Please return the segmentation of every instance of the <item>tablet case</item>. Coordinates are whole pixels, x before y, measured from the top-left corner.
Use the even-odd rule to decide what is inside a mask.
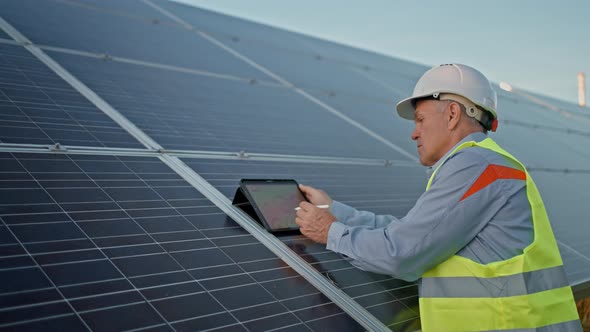
[[[245,212],[252,218],[257,221],[260,225],[264,226],[254,208],[244,193],[241,187],[238,187],[234,196],[232,203],[235,207],[236,206],[241,209]]]
[[[259,216],[257,210],[249,200],[247,196],[241,187],[242,182],[240,182],[240,187],[238,187],[235,194],[233,200],[231,204],[241,209],[268,231],[274,233],[285,233],[294,232],[299,233],[299,229],[279,230],[274,231],[268,228],[262,220],[261,216]],[[272,181],[293,181],[297,184],[296,180],[286,179],[272,179]],[[241,179],[243,180],[260,181],[264,181],[267,179]]]

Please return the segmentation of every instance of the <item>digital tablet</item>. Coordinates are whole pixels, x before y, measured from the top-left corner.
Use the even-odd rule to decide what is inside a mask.
[[[295,223],[296,213],[295,208],[299,206],[299,203],[306,200],[303,193],[299,190],[298,183],[294,180],[245,179],[241,179],[240,187],[244,194],[250,202],[261,222],[266,229],[272,232],[298,230],[299,226]]]

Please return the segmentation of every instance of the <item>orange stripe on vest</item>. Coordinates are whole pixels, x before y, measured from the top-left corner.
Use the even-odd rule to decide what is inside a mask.
[[[512,168],[504,166],[491,164],[484,170],[480,176],[475,182],[463,196],[460,200],[461,201],[474,194],[480,190],[484,188],[495,181],[499,179],[507,179],[526,180],[526,173],[522,171]]]

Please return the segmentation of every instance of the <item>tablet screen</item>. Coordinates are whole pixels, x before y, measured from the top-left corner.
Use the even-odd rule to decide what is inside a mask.
[[[306,201],[294,180],[242,180],[242,186],[250,196],[271,231],[284,230],[294,230],[300,227],[295,223],[296,213],[295,209],[301,201]]]

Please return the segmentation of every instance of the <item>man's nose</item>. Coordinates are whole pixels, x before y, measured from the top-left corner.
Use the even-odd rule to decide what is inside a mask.
[[[417,130],[416,126],[411,134],[411,139],[415,141],[416,140],[419,138],[418,129]]]

